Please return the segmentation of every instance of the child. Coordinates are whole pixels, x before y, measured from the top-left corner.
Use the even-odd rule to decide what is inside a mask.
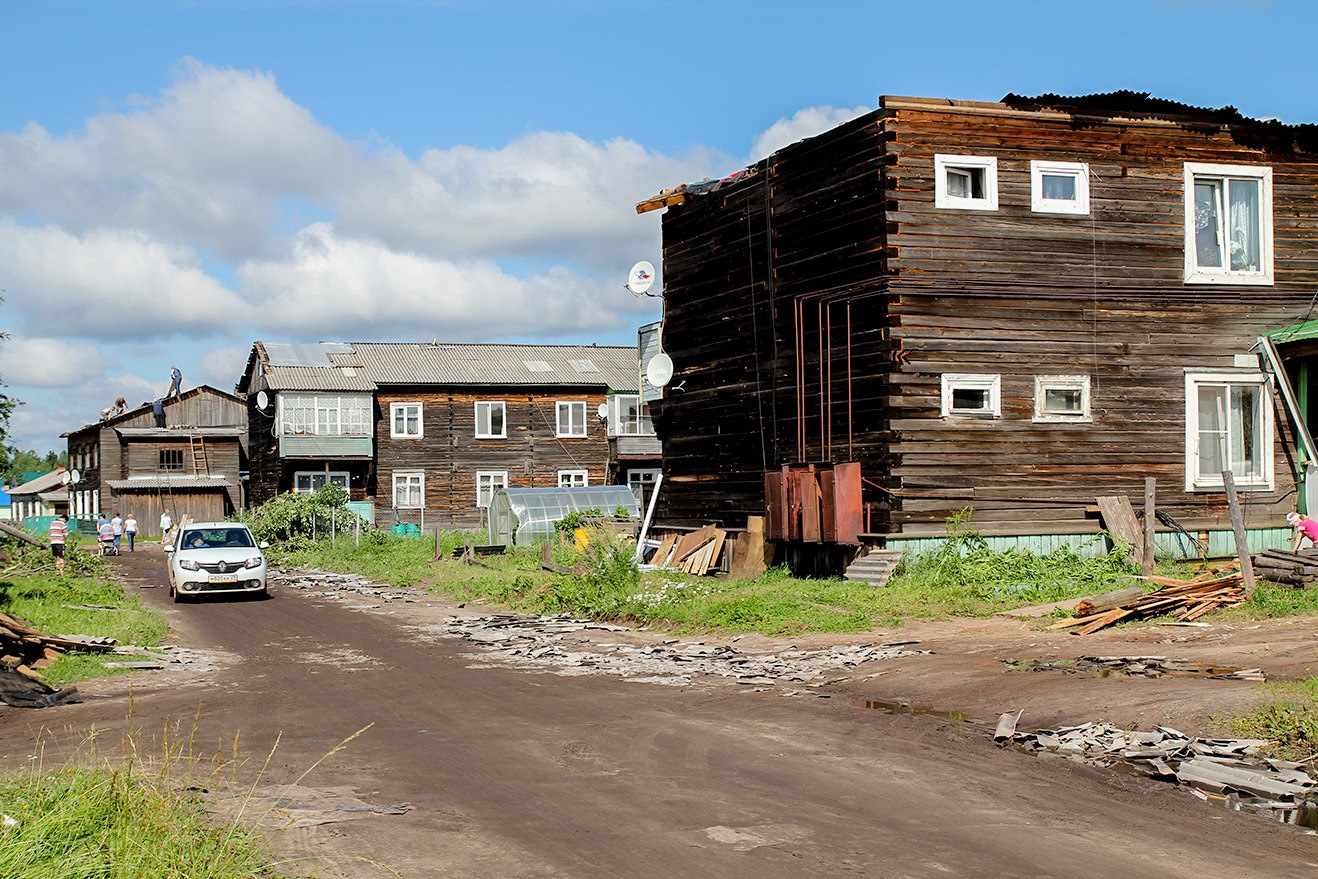
[[[1286,520],[1289,525],[1297,530],[1291,552],[1298,552],[1302,544],[1306,547],[1311,547],[1318,543],[1318,522],[1295,512],[1287,514]]]

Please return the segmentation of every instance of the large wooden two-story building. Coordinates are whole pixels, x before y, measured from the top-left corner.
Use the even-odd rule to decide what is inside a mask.
[[[1214,540],[1229,530],[1222,472],[1234,474],[1255,540],[1276,539],[1286,511],[1312,504],[1314,449],[1306,434],[1317,407],[1310,361],[1318,346],[1318,137],[1313,126],[1291,126],[1124,93],[1071,98],[1010,96],[998,104],[885,96],[876,111],[788,147],[725,179],[678,187],[640,203],[638,212],[663,208],[664,342],[681,389],[654,404],[664,455],[660,516],[673,524],[715,519],[733,527],[767,514],[771,537],[815,545],[908,544],[944,533],[946,521],[968,507],[981,534],[1080,541],[1101,528],[1093,507],[1100,495],[1142,495],[1145,476],[1157,478],[1159,506],[1191,533]]]

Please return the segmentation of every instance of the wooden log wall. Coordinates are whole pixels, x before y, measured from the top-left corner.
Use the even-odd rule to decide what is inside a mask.
[[[452,522],[477,521],[480,513],[476,505],[476,470],[507,471],[509,487],[556,487],[559,470],[586,469],[591,486],[605,484],[609,459],[606,426],[595,416],[599,406],[607,400],[604,389],[597,387],[570,388],[464,390],[460,393],[394,389],[377,393],[376,429],[377,475],[374,491],[376,503],[388,507],[392,504],[393,478],[396,471],[422,471],[425,476],[425,507]],[[504,400],[507,438],[478,440],[475,436],[475,402]],[[422,403],[423,438],[416,439],[391,438],[391,403]],[[557,437],[557,405],[559,401],[586,403],[586,438]]]
[[[745,178],[719,191],[669,209],[664,218],[665,314],[664,347],[676,364],[673,384],[656,407],[656,429],[664,445],[664,486],[660,494],[658,516],[669,522],[714,520],[733,527],[764,511],[764,470],[799,461],[863,461],[867,477],[883,478],[886,454],[881,404],[889,361],[883,296],[882,147],[876,114],[870,114],[756,164]]]

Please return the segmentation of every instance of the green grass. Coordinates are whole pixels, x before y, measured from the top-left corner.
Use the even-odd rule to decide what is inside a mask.
[[[275,544],[266,552],[273,561],[289,567],[310,568],[347,573],[358,573],[380,583],[401,587],[426,583],[433,575],[434,537],[405,538],[372,531],[363,533],[358,544],[351,533],[338,535],[332,547],[328,540],[310,541],[297,541],[285,545]]]
[[[0,776],[0,810],[18,822],[0,833],[0,875],[17,879],[229,879],[275,876],[270,857],[258,837],[236,826],[218,826],[210,822],[198,798],[175,790],[161,777],[151,777],[129,767],[73,766],[48,771],[40,768]]]
[[[5,547],[12,559],[0,572],[0,610],[23,619],[45,634],[76,634],[115,638],[121,644],[144,646],[158,645],[170,629],[163,615],[144,606],[139,597],[126,595],[122,586],[110,578],[100,558],[75,547],[70,549],[65,578],[57,577],[50,554],[36,548],[11,544]],[[101,653],[69,652],[41,673],[54,686],[120,671],[103,667],[104,662],[123,658]],[[86,609],[80,606],[102,605],[111,609]]]
[[[1230,726],[1234,732],[1245,737],[1268,739],[1276,743],[1273,749],[1279,754],[1295,759],[1312,758],[1318,751],[1318,677],[1299,681],[1272,683],[1261,686],[1264,691],[1270,693],[1272,697],[1250,713],[1230,720]]]

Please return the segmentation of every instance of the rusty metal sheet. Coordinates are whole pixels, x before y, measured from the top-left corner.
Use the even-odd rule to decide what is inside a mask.
[[[863,510],[861,464],[854,462],[836,464],[833,468],[833,514],[835,526],[834,541],[840,544],[857,545],[861,543],[859,536],[863,529]]]
[[[799,481],[795,478],[791,467],[785,465],[782,469],[787,505],[787,515],[785,521],[785,539],[792,540],[801,540],[801,493]]]
[[[768,471],[764,473],[766,510],[765,523],[765,537],[770,540],[781,540],[786,538],[787,502],[783,471]]]
[[[807,469],[795,471],[801,500],[801,540],[808,542],[821,542],[821,505],[820,488],[815,469],[812,465]]]
[[[835,476],[833,470],[823,470],[818,473],[821,501],[821,541],[827,543],[833,543],[836,539],[836,519],[834,505],[834,492]]]

